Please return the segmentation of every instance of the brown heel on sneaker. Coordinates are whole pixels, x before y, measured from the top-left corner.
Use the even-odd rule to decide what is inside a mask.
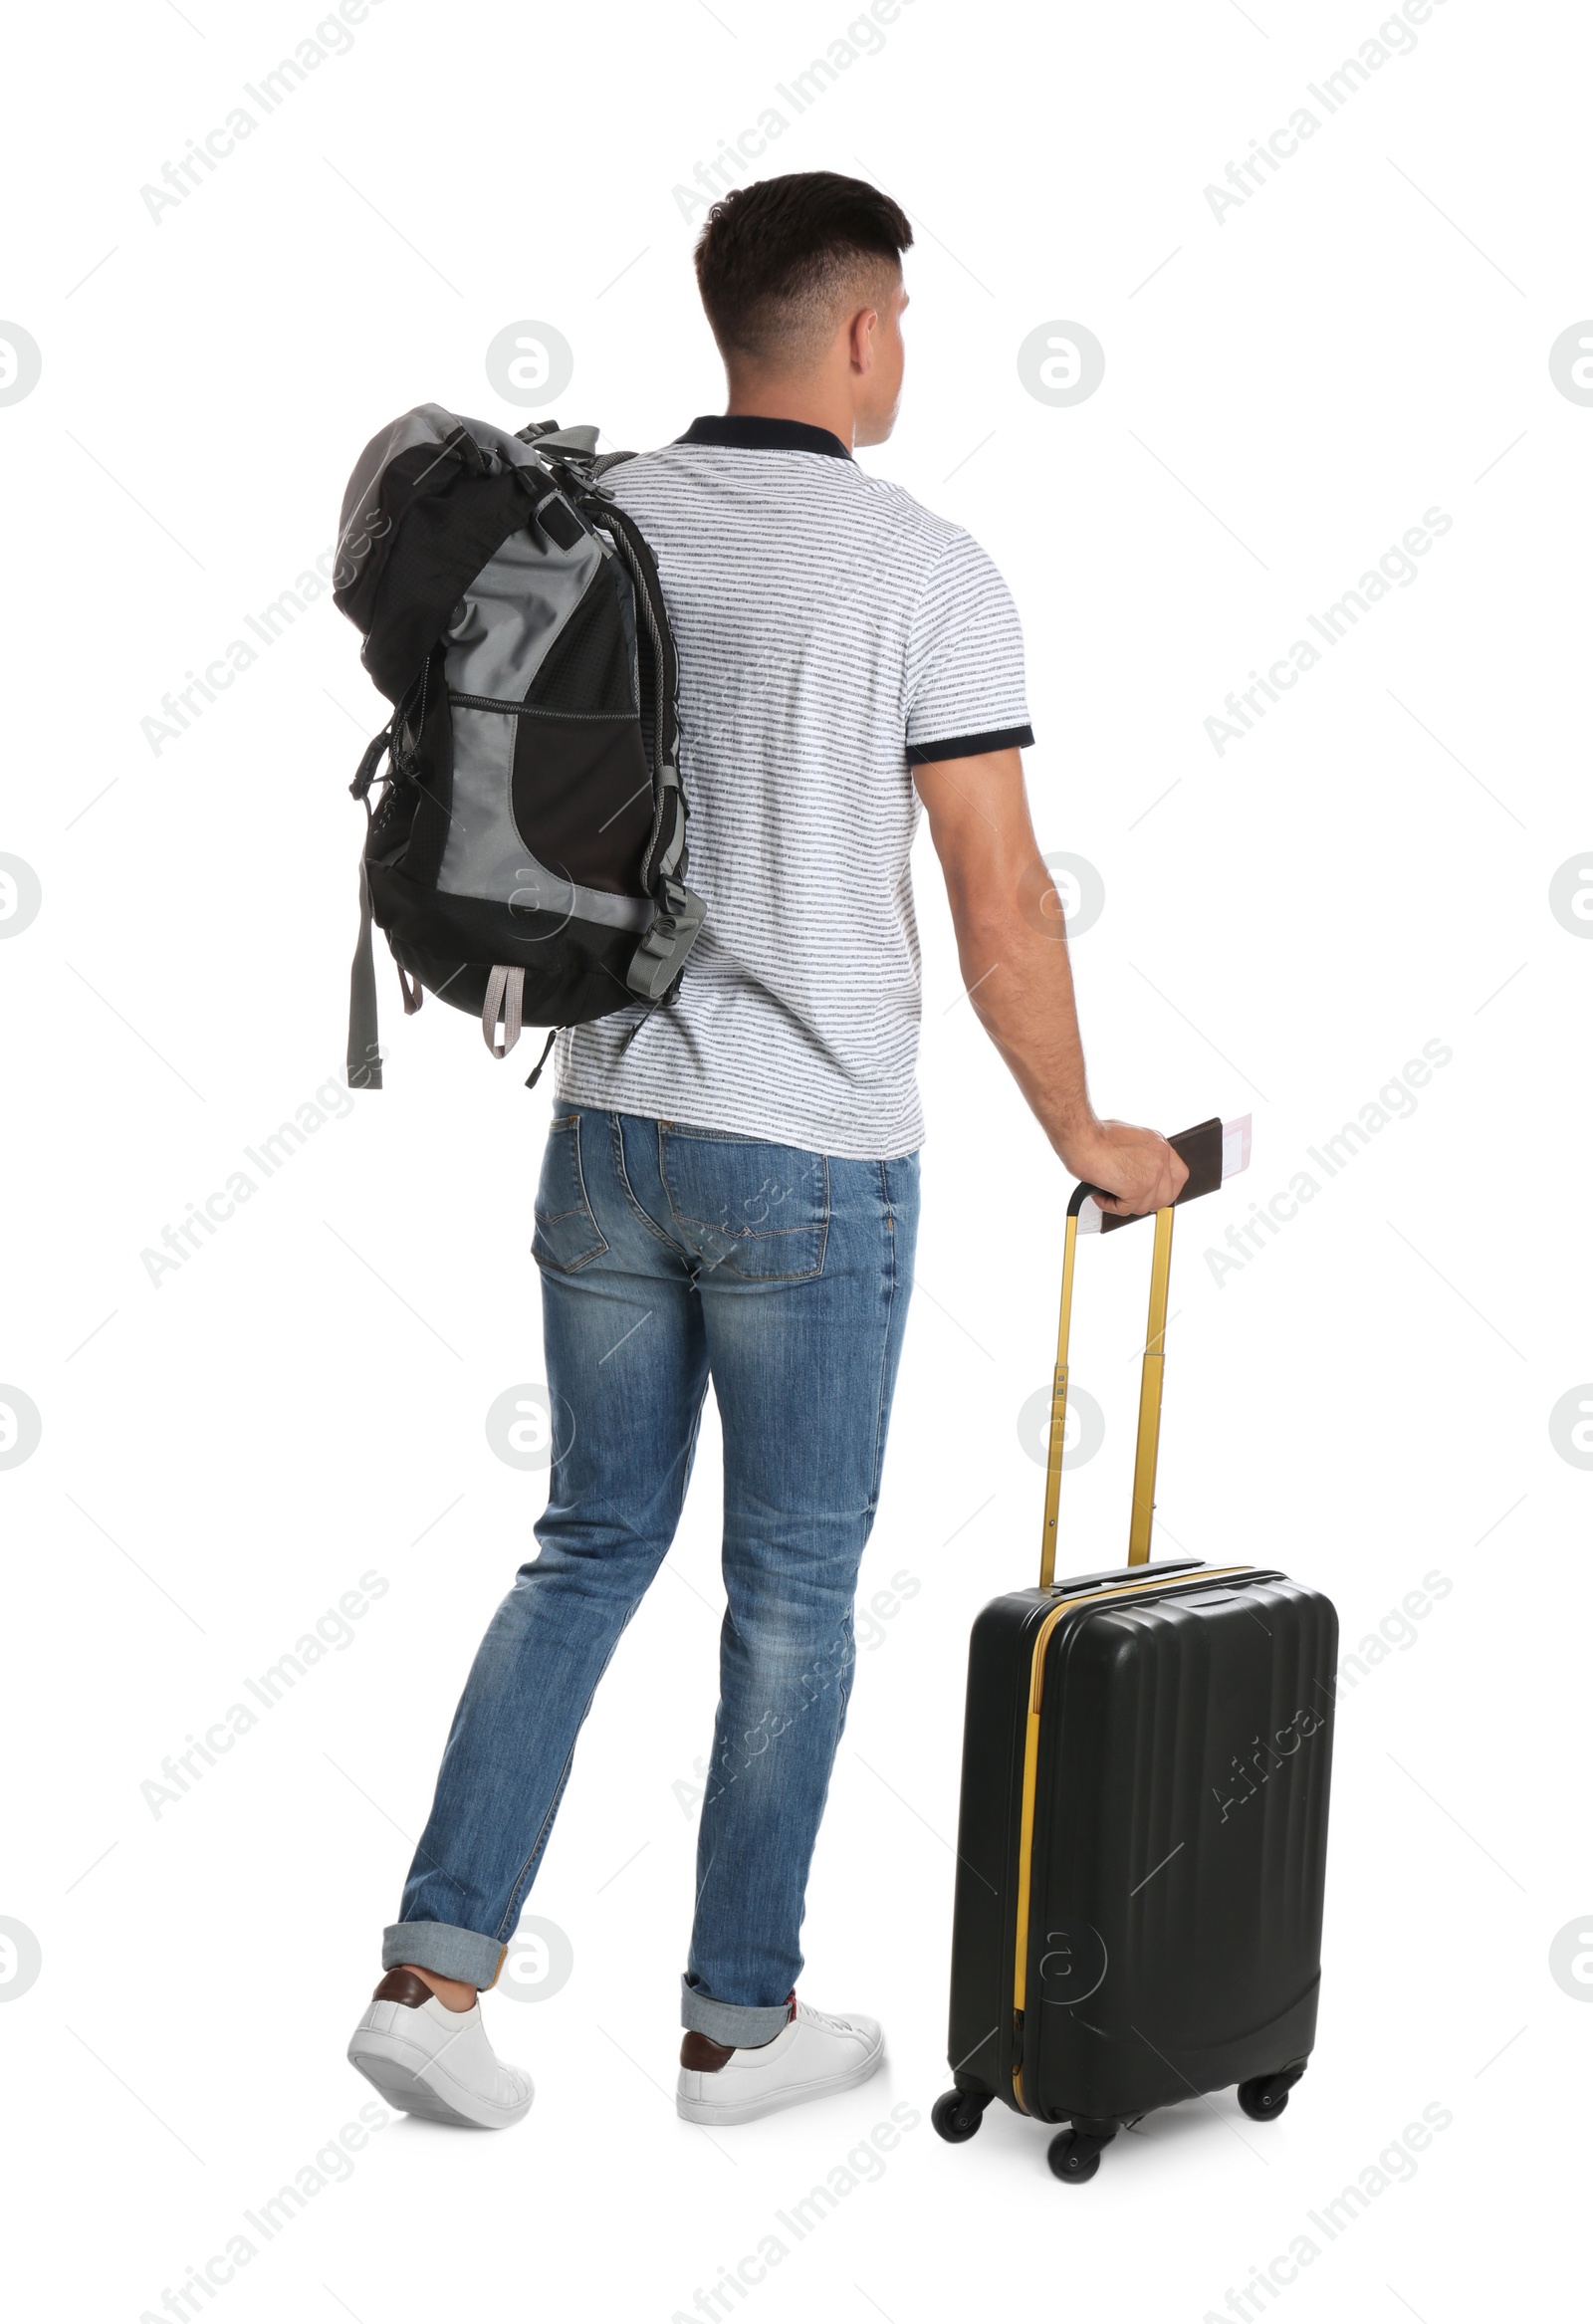
[[[431,1988],[412,1971],[396,1967],[385,1974],[374,1989],[372,2001],[390,2001],[412,2008],[421,2006],[432,1997]]]
[[[688,2029],[683,2036],[679,2063],[684,2070],[702,2072],[718,2072],[735,2053],[735,2045],[723,2044],[698,2031]]]

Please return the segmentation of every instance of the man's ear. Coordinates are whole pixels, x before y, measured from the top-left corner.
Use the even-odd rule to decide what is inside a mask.
[[[859,311],[852,321],[848,335],[850,355],[853,366],[860,372],[865,373],[872,369],[874,349],[874,334],[878,321],[877,309],[870,307]]]

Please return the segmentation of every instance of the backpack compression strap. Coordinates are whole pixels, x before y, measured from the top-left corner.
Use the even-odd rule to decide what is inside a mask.
[[[345,1067],[349,1089],[381,1089],[382,1079],[371,929],[372,919],[368,874],[362,855],[359,868],[359,930],[350,973],[350,996]]]
[[[362,849],[359,867],[359,928],[350,973],[350,997],[345,1070],[350,1089],[381,1089],[382,1079],[372,941],[372,911],[367,867]],[[349,792],[365,806],[368,832],[371,818],[368,795],[382,758],[390,751],[396,715],[374,739],[364,752]]]

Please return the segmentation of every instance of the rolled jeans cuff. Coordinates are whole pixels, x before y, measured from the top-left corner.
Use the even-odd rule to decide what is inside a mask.
[[[497,1940],[470,1930],[445,1924],[417,1921],[388,1926],[383,1932],[382,1963],[384,1970],[407,1965],[484,1989],[494,1985],[508,1947]]]
[[[692,1985],[683,1974],[682,1984],[681,2023],[684,2029],[698,2031],[721,2043],[737,2047],[759,2047],[776,2038],[791,2017],[791,1997],[777,2004],[766,2006],[746,2006],[720,2002]]]

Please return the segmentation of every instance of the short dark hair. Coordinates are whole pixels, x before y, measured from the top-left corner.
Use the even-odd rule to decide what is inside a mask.
[[[763,358],[816,354],[841,299],[870,272],[885,266],[899,269],[901,254],[913,244],[913,231],[905,214],[891,198],[866,182],[825,170],[788,174],[735,188],[713,206],[695,248],[694,263],[705,312],[721,352]]]

